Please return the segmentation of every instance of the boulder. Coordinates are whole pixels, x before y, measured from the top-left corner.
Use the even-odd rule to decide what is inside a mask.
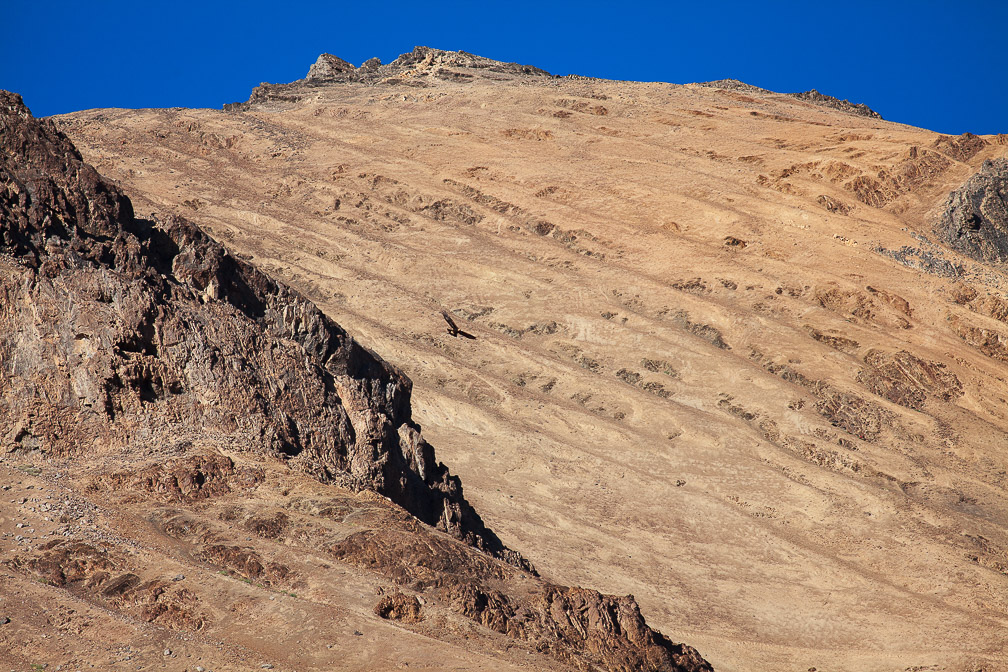
[[[952,248],[972,258],[989,263],[1002,263],[1008,260],[1008,158],[985,160],[980,170],[969,178],[962,186],[951,192],[944,203],[937,228],[938,235]]]

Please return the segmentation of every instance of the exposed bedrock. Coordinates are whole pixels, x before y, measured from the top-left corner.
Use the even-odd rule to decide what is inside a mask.
[[[985,160],[980,170],[969,178],[962,186],[951,192],[945,201],[937,228],[938,233],[946,243],[958,251],[981,261],[1000,263],[1008,261],[1008,159],[999,158]]]

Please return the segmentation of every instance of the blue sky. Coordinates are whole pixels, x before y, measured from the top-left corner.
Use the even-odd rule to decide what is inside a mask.
[[[948,133],[1008,133],[1008,0],[792,2],[512,2],[504,3],[425,0],[406,3],[332,2],[160,2],[0,0],[0,88],[18,91],[37,116],[96,107],[215,107],[245,98],[260,81],[285,82],[302,77],[320,52],[330,52],[356,64],[376,55],[385,63],[418,44],[536,65],[557,74],[572,73],[609,78],[683,83],[730,77],[777,91],[816,90],[867,104],[888,119]]]

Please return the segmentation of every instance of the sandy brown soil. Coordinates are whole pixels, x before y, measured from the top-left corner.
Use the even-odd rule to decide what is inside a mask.
[[[424,76],[387,84],[336,84],[244,110],[93,110],[57,119],[88,161],[128,190],[139,213],[182,213],[261,268],[301,290],[362,342],[398,365],[414,380],[414,415],[490,526],[552,580],[636,597],[650,625],[697,648],[718,670],[1008,670],[1008,380],[1003,271],[959,257],[938,245],[932,232],[936,206],[986,159],[1007,154],[1003,138],[989,137],[973,154],[928,131],[840,112],[775,94],[688,86],[531,77],[450,81]],[[228,595],[237,612],[209,637],[233,648],[212,669],[245,669],[259,662],[239,592],[263,624],[287,610],[305,610],[312,632],[263,630],[270,644],[294,651],[291,669],[388,667],[425,660],[438,669],[524,668],[527,659],[458,641],[451,647],[373,617],[374,587],[358,576],[334,577],[311,571],[321,561],[301,548],[283,556],[298,575],[297,597],[250,601],[258,589],[210,572],[179,571]],[[59,597],[68,628],[83,628],[68,656],[88,657],[101,667],[117,656],[160,668],[165,647],[185,657],[189,642],[152,641],[134,627],[113,652],[101,638],[87,645],[88,626],[115,633],[110,615]],[[56,482],[20,474],[4,462],[3,532],[25,517],[38,535],[50,530],[29,507],[66,496]],[[44,643],[35,635],[63,625],[35,623],[0,630],[13,665],[29,663]],[[0,611],[56,599],[50,586],[20,582],[18,592],[0,592]],[[359,586],[358,600],[336,605],[305,600],[325,580]],[[444,334],[443,307],[477,340],[455,340]],[[132,562],[168,562],[152,540]],[[338,661],[321,644],[350,640],[367,646],[341,647]]]

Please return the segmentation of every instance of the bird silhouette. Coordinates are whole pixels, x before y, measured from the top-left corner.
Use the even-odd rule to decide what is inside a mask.
[[[449,314],[444,310],[440,311],[448,326],[446,332],[453,337],[462,337],[475,340],[473,339],[477,338],[473,335],[460,329]]]

